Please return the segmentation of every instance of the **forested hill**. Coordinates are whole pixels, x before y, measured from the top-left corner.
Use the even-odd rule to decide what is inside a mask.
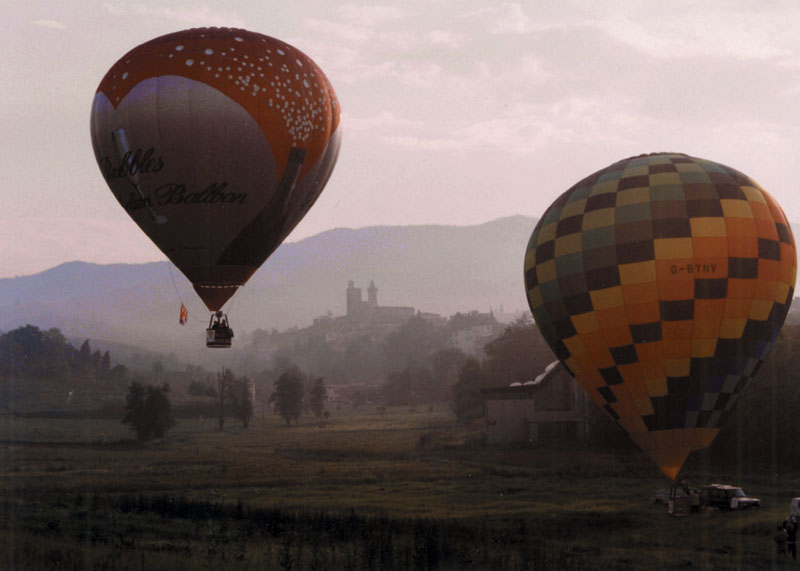
[[[235,297],[227,311],[239,335],[257,329],[283,329],[310,325],[314,318],[325,314],[342,315],[346,312],[345,292],[350,279],[365,292],[372,280],[378,288],[378,304],[388,306],[410,306],[422,311],[450,315],[471,310],[515,312],[527,308],[522,275],[524,252],[536,219],[517,215],[473,226],[386,226],[357,229],[336,229],[296,242],[283,244]],[[7,331],[29,323],[42,328],[58,327],[68,338],[106,339],[166,352],[202,347],[208,313],[181,273],[166,263],[97,265],[73,261],[34,275],[0,280],[0,330]],[[190,319],[186,327],[178,325],[178,311],[181,300],[189,307]]]

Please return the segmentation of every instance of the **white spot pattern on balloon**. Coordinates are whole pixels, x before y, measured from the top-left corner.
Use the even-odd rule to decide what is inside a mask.
[[[279,114],[295,145],[305,141],[314,133],[328,128],[330,114],[335,111],[336,99],[325,79],[319,76],[316,66],[301,53],[288,45],[272,49],[264,45],[269,41],[265,36],[260,38],[262,45],[255,38],[247,41],[249,54],[236,55],[235,43],[245,43],[245,39],[239,35],[227,38],[231,44],[222,49],[218,43],[212,48],[207,45],[195,47],[187,44],[187,38],[180,38],[174,46],[163,45],[159,55],[170,60],[177,53],[184,57],[183,62],[185,66],[193,68],[192,75],[207,75],[210,80],[228,79],[238,91],[245,92],[263,102],[264,106]],[[123,82],[129,79],[130,74],[123,66],[113,78]],[[194,37],[204,39],[205,33]],[[115,84],[111,91],[117,90]],[[217,35],[214,40],[222,39]],[[131,63],[129,58],[124,64]],[[201,59],[189,56],[201,56]],[[119,102],[118,94],[115,99]]]

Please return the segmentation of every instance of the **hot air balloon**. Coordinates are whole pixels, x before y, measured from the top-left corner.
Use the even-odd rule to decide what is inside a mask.
[[[590,396],[671,479],[675,479],[690,452],[710,445],[748,381],[757,371],[777,337],[792,302],[796,273],[796,248],[790,227],[778,203],[754,181],[730,167],[678,153],[660,153],[633,157],[612,164],[575,184],[550,206],[536,225],[526,249],[524,268],[526,294],[535,321],[552,350]]]
[[[240,29],[196,28],[159,37],[130,50],[111,67],[96,90],[91,112],[91,138],[97,163],[112,193],[138,226],[188,278],[210,311],[217,333],[209,326],[209,346],[230,346],[220,311],[224,303],[242,286],[288,235],[319,197],[334,167],[340,147],[339,106],[334,91],[322,70],[300,50],[275,38]]]

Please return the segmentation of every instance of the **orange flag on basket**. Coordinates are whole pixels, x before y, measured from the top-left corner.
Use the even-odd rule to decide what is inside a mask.
[[[182,303],[181,303],[179,319],[179,321],[181,325],[185,325],[186,322],[188,317],[188,311],[184,304]]]

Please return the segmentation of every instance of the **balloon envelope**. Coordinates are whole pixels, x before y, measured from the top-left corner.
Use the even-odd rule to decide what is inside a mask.
[[[749,379],[756,372],[776,338],[792,301],[796,272],[796,250],[791,228],[776,201],[750,178],[724,165],[680,154],[662,153],[635,157],[617,162],[577,183],[551,205],[534,228],[525,256],[525,284],[530,309],[547,343],[592,399],[610,415],[671,479],[676,477],[689,452],[709,446]]]
[[[210,310],[217,310],[264,262],[312,206],[328,180],[337,159],[340,142],[338,101],[325,73],[306,55],[280,40],[241,29],[198,28],[162,36],[134,48],[111,67],[96,91],[91,112],[91,134],[96,160],[111,191],[137,224],[189,279]]]

